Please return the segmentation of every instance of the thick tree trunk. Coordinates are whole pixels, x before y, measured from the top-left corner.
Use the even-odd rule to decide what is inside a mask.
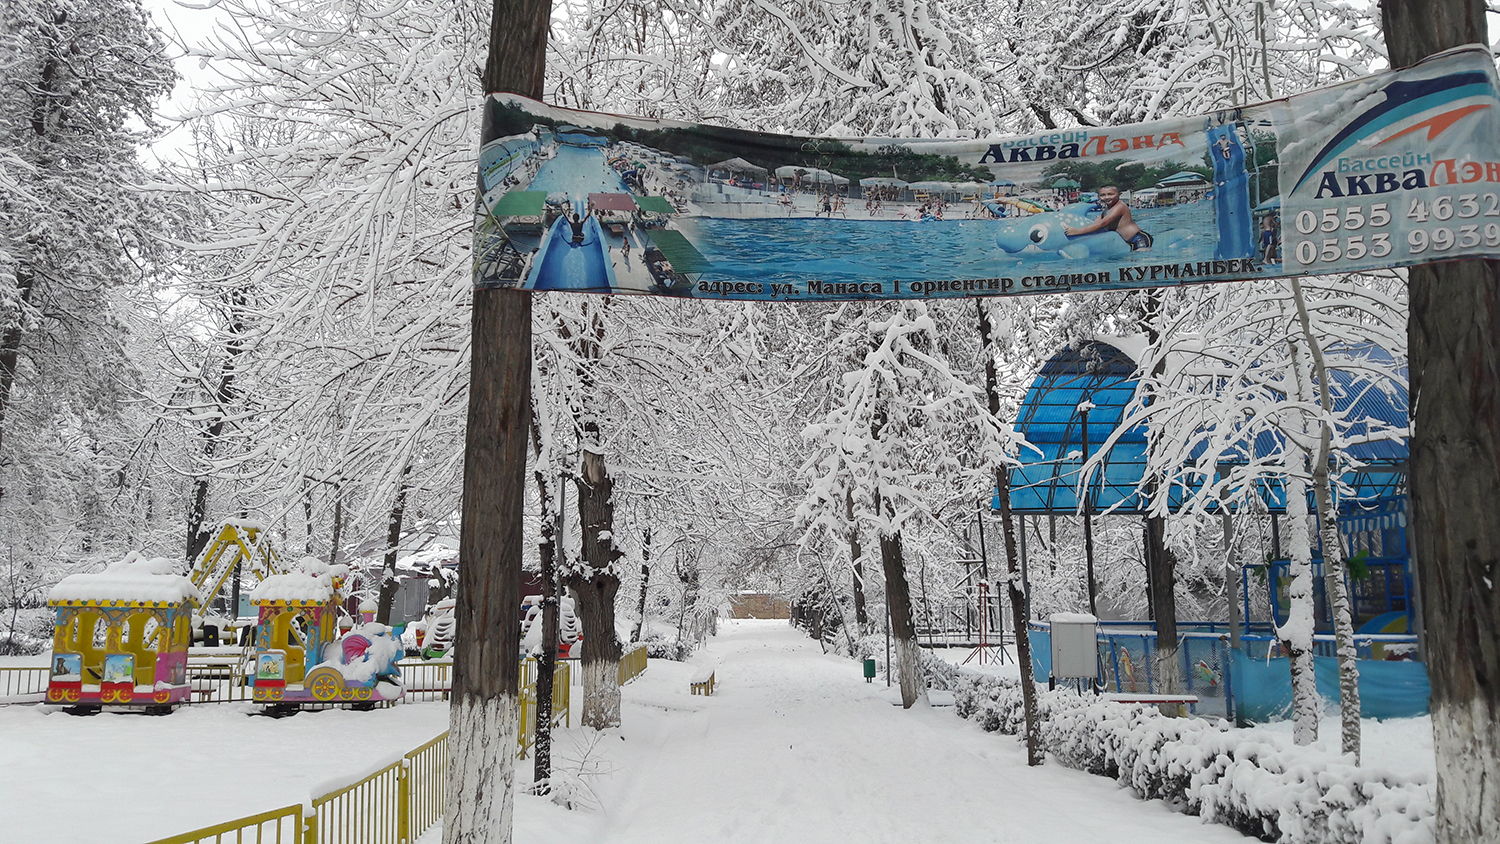
[[[391,624],[391,614],[395,595],[400,585],[396,567],[408,490],[407,480],[410,473],[410,463],[403,468],[399,487],[389,515],[387,541],[383,563],[381,587],[378,596],[376,621],[382,624]]]
[[[460,545],[463,579],[455,607],[456,636],[450,712],[450,762],[443,832],[443,844],[507,844],[511,841],[515,750],[518,720],[518,669],[525,472],[531,373],[531,293],[488,289],[474,291],[471,328],[472,344]],[[493,0],[489,52],[482,82],[485,92],[507,91],[538,99],[542,96],[550,7],[548,0]]]
[[[313,499],[312,482],[304,475],[302,494],[302,499],[304,514],[304,554],[311,557],[314,553],[313,542],[314,529],[313,516],[314,504]]]
[[[1004,467],[995,467],[996,492],[999,500],[1006,557],[1008,595],[1012,610],[1022,691],[1028,762],[1029,767],[1040,765],[1043,761],[1036,715],[1034,674],[1029,637],[1029,611],[1018,561],[1016,537],[1012,517],[1010,498],[1009,471]],[[985,300],[975,299],[979,330],[984,351],[988,409],[991,415],[998,417],[1001,407],[992,326]]]
[[[886,583],[886,597],[895,649],[895,660],[903,707],[909,709],[923,692],[919,660],[920,652],[913,622],[910,592],[904,568],[904,556],[901,533],[898,531],[889,536],[879,535],[879,542]]]
[[[1409,485],[1413,515],[1411,535],[1426,634],[1436,766],[1438,844],[1500,841],[1500,576],[1500,523],[1490,511],[1500,491],[1500,262],[1473,260],[1413,267],[1409,272],[1409,346],[1413,421]],[[1391,63],[1406,66],[1433,52],[1466,43],[1488,44],[1485,4],[1479,0],[1386,0],[1380,5]]]
[[[584,726],[600,729],[618,726],[620,722],[620,699],[618,673],[622,650],[615,628],[615,599],[620,583],[614,567],[621,554],[613,544],[613,481],[607,473],[603,455],[586,449],[583,454],[582,472],[577,484],[583,543],[581,571],[568,580],[578,599],[578,611],[583,633],[583,652],[581,660],[584,699],[581,720]]]
[[[1162,693],[1179,693],[1182,689],[1181,670],[1178,657],[1178,636],[1176,622],[1174,559],[1165,542],[1165,520],[1160,517],[1147,517],[1146,522],[1146,549],[1148,584],[1157,638],[1154,666],[1159,687]]]
[[[57,130],[67,131],[67,127],[56,119],[57,112],[65,106],[68,100],[59,77],[69,45],[49,34],[46,58],[39,68],[37,80],[24,80],[21,85],[33,98],[31,113],[31,127],[41,151],[33,162],[41,172],[51,167],[57,156],[50,149],[52,142],[48,135]],[[3,453],[4,431],[19,361],[19,354],[24,335],[23,314],[18,312],[13,323],[0,333],[0,453]],[[17,297],[21,310],[29,308],[36,296],[38,276],[37,259],[47,253],[47,243],[38,235],[26,239],[26,246],[20,251],[14,273]],[[67,10],[57,10],[55,20],[59,30],[67,21]],[[5,491],[0,487],[0,499]]]
[[[638,620],[632,632],[631,643],[638,643],[642,637],[646,615],[647,593],[649,583],[650,569],[651,539],[652,534],[649,526],[643,529],[642,562],[640,570],[641,580],[637,608]]]
[[[245,300],[243,291],[235,290],[230,293],[228,331],[231,339],[226,346],[225,359],[212,397],[218,412],[212,422],[201,431],[204,472],[197,478],[187,518],[186,560],[191,565],[213,537],[213,531],[204,529],[203,525],[207,512],[211,462],[216,453],[228,417],[228,407],[239,394],[236,382],[238,358],[243,351],[242,339],[246,328],[243,319]]]
[[[852,572],[852,589],[856,623],[861,637],[865,634],[868,626],[867,601],[864,587],[863,550],[860,543],[858,530],[854,517],[852,492],[846,492],[846,521],[849,526],[848,539]]]
[[[343,500],[341,483],[336,483],[334,487],[335,500],[331,535],[330,564],[335,566],[339,563],[341,555],[341,546],[343,523]]]
[[[1028,624],[1028,612],[1017,558],[1015,533],[1012,523],[1010,500],[1009,472],[1004,469],[996,469],[996,482],[999,495],[1003,534],[1006,548],[1008,597],[1011,604],[1021,682],[1025,723],[1028,765],[1037,766],[1043,764],[1044,756],[1041,746],[1036,711],[1036,693]],[[998,392],[992,391],[992,407],[998,407]],[[993,362],[987,367],[993,370]]]

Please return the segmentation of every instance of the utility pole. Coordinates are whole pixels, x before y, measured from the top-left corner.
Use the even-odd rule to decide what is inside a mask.
[[[456,635],[450,713],[450,765],[443,833],[444,844],[509,844],[512,832],[514,766],[518,716],[521,578],[526,455],[530,410],[531,333],[531,293],[487,288],[472,291],[470,378],[460,539],[460,586],[455,607]],[[536,99],[542,97],[551,0],[493,0],[489,49],[482,80],[484,93],[511,92]]]
[[[1410,444],[1411,547],[1418,566],[1436,758],[1437,812],[1435,834],[1437,844],[1475,844],[1500,840],[1500,682],[1500,523],[1493,518],[1491,503],[1500,498],[1500,262],[1472,259],[1412,267],[1408,272],[1410,401],[1414,414]],[[1484,0],[1382,0],[1380,7],[1390,61],[1394,67],[1409,66],[1434,53],[1465,44],[1489,44]]]
[[[1097,592],[1094,564],[1094,547],[1092,531],[1092,499],[1089,492],[1089,483],[1084,482],[1085,467],[1089,459],[1090,444],[1088,427],[1089,411],[1095,406],[1086,399],[1077,407],[1081,417],[1081,440],[1083,452],[1080,465],[1079,501],[1083,518],[1089,610],[1093,616],[1098,617],[1096,592]]]

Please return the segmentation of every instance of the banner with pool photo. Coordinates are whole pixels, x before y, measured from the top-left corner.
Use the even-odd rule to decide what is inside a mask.
[[[798,137],[565,109],[510,95],[491,95],[485,106],[476,213],[475,286],[731,299],[804,300],[1034,294],[1072,290],[1105,290],[1382,269],[1464,257],[1500,257],[1500,124],[1495,65],[1483,47],[1446,52],[1407,70],[1361,78],[1285,99],[1192,118],[981,140],[841,139]]]

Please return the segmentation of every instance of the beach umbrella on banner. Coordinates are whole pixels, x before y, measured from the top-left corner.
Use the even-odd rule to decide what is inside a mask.
[[[1157,187],[1178,187],[1196,185],[1209,185],[1208,179],[1200,173],[1189,171],[1181,171],[1157,183]]]
[[[710,171],[720,171],[736,173],[746,173],[756,175],[763,175],[768,172],[767,168],[761,167],[738,157],[736,157],[707,166]]]
[[[1078,189],[1081,185],[1079,182],[1070,178],[1064,177],[1058,179],[1051,184],[1054,189]]]
[[[992,187],[1016,187],[1017,185],[1015,182],[1007,179],[996,179],[989,182],[988,185]]]

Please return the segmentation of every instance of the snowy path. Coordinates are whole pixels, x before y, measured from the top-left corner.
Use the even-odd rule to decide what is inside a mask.
[[[521,796],[517,808],[516,844],[664,842],[840,842],[922,844],[946,842],[1093,842],[1156,844],[1246,841],[1239,833],[1171,812],[1162,802],[1141,802],[1111,781],[1049,763],[1040,769],[1027,769],[1021,748],[1012,738],[988,734],[945,709],[902,710],[886,701],[884,683],[864,684],[857,662],[821,654],[817,644],[781,622],[726,623],[698,659],[718,662],[716,695],[690,698],[686,685],[695,667],[654,661],[646,673],[625,689],[624,727],[606,733],[591,755],[611,770],[591,784],[599,805],[592,811],[565,811],[535,797]],[[584,731],[573,729],[560,739],[560,755],[577,759]],[[521,780],[529,779],[530,762],[522,762]]]

